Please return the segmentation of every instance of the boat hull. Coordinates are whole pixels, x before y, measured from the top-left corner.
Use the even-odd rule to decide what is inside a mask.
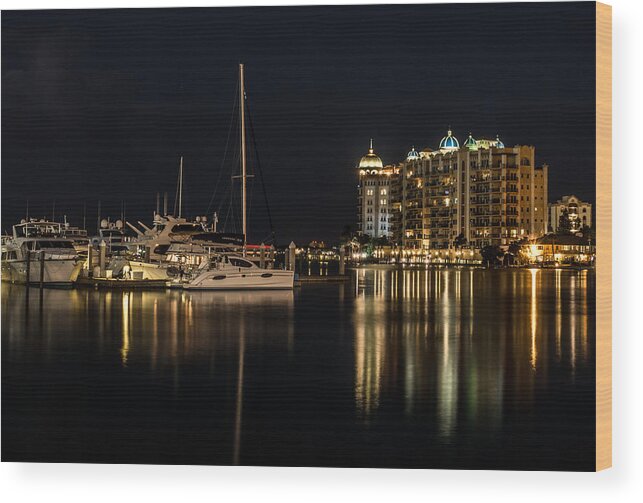
[[[167,273],[167,266],[154,263],[150,263],[134,261],[129,261],[129,264],[133,272],[142,272],[143,274],[142,279],[147,280],[166,280],[170,279]]]
[[[292,290],[294,286],[294,272],[290,271],[274,270],[263,270],[255,272],[229,272],[225,273],[216,271],[212,271],[201,274],[188,283],[184,284],[183,288],[187,290]]]
[[[49,259],[44,261],[44,274],[42,274],[42,283],[46,286],[71,286],[76,279],[80,270],[81,264],[74,259]],[[41,261],[32,261],[29,267],[29,278],[27,278],[27,266],[26,261],[20,260],[15,261],[3,261],[2,266],[2,281],[10,282],[20,284],[40,284],[41,280]]]

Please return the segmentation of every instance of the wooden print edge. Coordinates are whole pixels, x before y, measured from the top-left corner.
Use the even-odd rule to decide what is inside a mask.
[[[612,466],[612,274],[612,137],[612,6],[596,2],[596,186],[596,228],[597,250],[596,275],[596,472]]]

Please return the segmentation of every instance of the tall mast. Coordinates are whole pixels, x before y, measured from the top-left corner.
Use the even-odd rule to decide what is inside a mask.
[[[182,199],[183,177],[183,156],[181,156],[180,161],[179,185],[179,190],[178,211],[178,218],[181,218],[182,212]]]
[[[243,239],[243,253],[245,256],[246,250],[247,236],[247,219],[246,196],[246,147],[245,124],[245,97],[244,74],[244,65],[239,63],[240,101],[240,114],[241,156],[241,168],[242,190],[242,231],[244,236]]]

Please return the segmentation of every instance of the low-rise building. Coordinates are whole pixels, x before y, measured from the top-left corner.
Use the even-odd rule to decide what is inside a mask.
[[[562,234],[548,234],[539,238],[528,244],[522,244],[522,251],[524,255],[530,263],[539,264],[593,264],[595,257],[595,246],[588,237],[584,237],[579,235]]]

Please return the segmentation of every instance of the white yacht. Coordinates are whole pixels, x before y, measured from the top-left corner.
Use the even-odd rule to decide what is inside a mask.
[[[267,269],[262,268],[244,257],[225,253],[220,253],[205,257],[199,266],[180,279],[186,281],[182,284],[184,289],[193,290],[240,290],[244,289],[257,290],[291,290],[294,286],[294,272],[289,270]]]
[[[73,240],[65,237],[61,223],[42,220],[37,221],[32,219],[13,226],[13,235],[2,237],[2,280],[16,283],[29,284],[42,284],[48,286],[71,286],[78,275],[81,265]]]

